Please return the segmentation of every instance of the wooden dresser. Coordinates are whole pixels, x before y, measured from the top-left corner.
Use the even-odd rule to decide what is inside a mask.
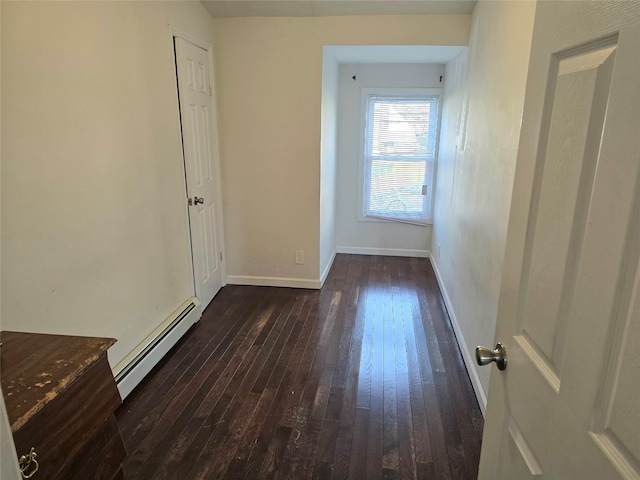
[[[34,447],[40,469],[31,477],[35,480],[76,479],[123,479],[121,464],[127,454],[113,413],[122,402],[106,356],[107,349],[114,343],[115,339],[8,332],[0,332],[1,348],[0,381],[18,455],[26,455]]]

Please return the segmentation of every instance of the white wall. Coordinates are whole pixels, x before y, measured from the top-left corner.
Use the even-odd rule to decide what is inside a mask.
[[[339,75],[337,177],[336,243],[339,251],[348,251],[352,249],[388,249],[416,254],[426,254],[431,244],[431,226],[420,226],[401,223],[375,220],[358,220],[359,202],[359,186],[362,181],[362,154],[361,89],[379,87],[392,88],[443,88],[439,77],[444,74],[444,65],[432,64],[341,64]]]
[[[325,48],[323,55],[322,80],[321,137],[320,193],[320,246],[319,257],[321,284],[325,280],[330,268],[335,254],[336,240],[335,226],[336,222],[336,180],[337,161],[336,154],[338,119],[338,78],[339,66],[336,60]]]
[[[187,230],[184,183],[172,43],[169,25],[212,42],[212,19],[199,2],[1,2],[2,14],[2,329],[9,330],[114,337],[119,340],[110,351],[111,364],[116,364],[193,293]]]
[[[493,341],[509,210],[522,112],[535,6],[533,2],[505,2],[481,1],[475,6],[469,51],[447,65],[445,79],[445,103],[436,192],[435,220],[432,245],[433,257],[460,340],[464,342],[463,354],[482,404],[486,401],[490,368],[478,368],[472,359],[475,345],[493,346]],[[464,128],[468,105],[466,140]]]
[[[397,16],[286,18],[226,18],[214,20],[221,153],[228,281],[232,283],[264,277],[268,279],[297,279],[317,283],[320,275],[320,215],[322,58],[324,45],[467,45],[470,16],[443,16]],[[305,250],[306,265],[294,265],[294,250]]]

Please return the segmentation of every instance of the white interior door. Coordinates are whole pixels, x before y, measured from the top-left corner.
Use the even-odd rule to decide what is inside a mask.
[[[209,55],[207,51],[181,38],[175,37],[175,46],[184,160],[185,167],[195,289],[197,295],[205,308],[224,283],[221,262],[222,254],[220,238],[221,224],[217,170],[214,157],[215,126],[212,105],[212,86],[210,78],[210,68]]]
[[[538,1],[504,267],[496,339],[506,346],[508,359],[507,370],[492,369],[479,478],[519,479],[524,478],[583,479],[640,479],[640,2]]]

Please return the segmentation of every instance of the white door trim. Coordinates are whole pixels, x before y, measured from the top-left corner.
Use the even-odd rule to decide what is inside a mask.
[[[210,98],[212,113],[212,130],[211,134],[213,142],[213,164],[216,186],[216,213],[219,220],[219,250],[223,257],[220,263],[222,284],[223,288],[227,284],[226,273],[226,255],[224,241],[224,224],[222,208],[222,193],[219,142],[219,134],[217,116],[216,87],[214,71],[213,45],[201,38],[169,25],[172,66],[174,77],[177,83],[178,74],[175,61],[174,38],[181,38],[207,51],[209,63],[209,75],[212,89],[214,93]],[[192,294],[196,296],[195,277],[193,270],[193,251],[191,241],[191,234],[189,221],[187,221],[186,233],[189,247],[189,257],[191,261],[192,275]],[[186,177],[184,152],[181,147],[181,165],[183,177],[185,184],[185,196],[183,200],[183,211],[187,219],[189,218],[188,206],[186,200]],[[180,111],[177,94],[177,84],[176,85],[176,98],[178,126],[178,134],[182,146],[182,137]]]

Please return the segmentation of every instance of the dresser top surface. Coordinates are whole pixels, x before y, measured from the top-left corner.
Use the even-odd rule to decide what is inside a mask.
[[[3,331],[0,335],[0,382],[12,431],[18,430],[48,403],[54,399],[85,371],[93,365],[116,340],[109,338],[103,338],[11,332]]]

